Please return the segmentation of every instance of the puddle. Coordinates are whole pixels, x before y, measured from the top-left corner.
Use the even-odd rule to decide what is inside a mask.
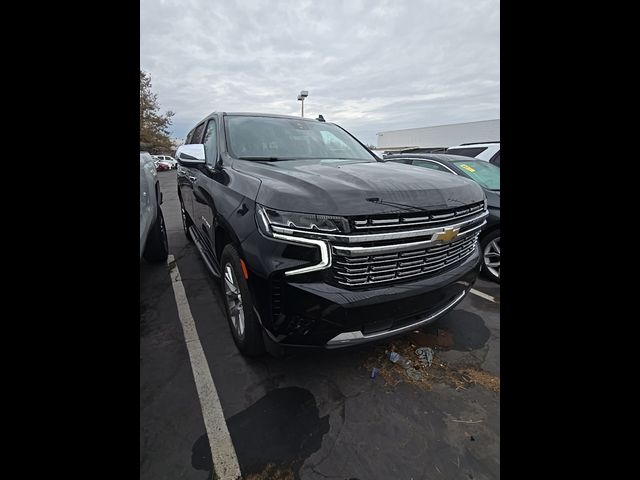
[[[477,350],[483,348],[491,335],[490,331],[486,326],[481,316],[473,313],[462,310],[455,310],[440,319],[434,324],[422,330],[426,333],[437,334],[438,330],[446,331],[451,337],[451,350],[464,351]]]
[[[213,474],[213,464],[210,446],[207,434],[206,433],[197,439],[192,448],[191,464],[194,469],[207,471],[212,475],[207,478],[211,478]]]
[[[470,312],[459,310],[451,313],[434,324],[427,326],[420,330],[412,332],[407,335],[408,340],[418,346],[442,350],[468,351],[482,349],[490,337],[490,331],[486,326],[482,318],[478,315]]]
[[[227,423],[236,451],[241,470],[247,479],[258,479],[299,480],[298,471],[306,459],[321,447],[323,437],[329,430],[329,416],[320,417],[315,397],[307,390],[299,387],[285,387],[272,390],[248,408],[228,419]],[[203,459],[202,465],[207,465]]]

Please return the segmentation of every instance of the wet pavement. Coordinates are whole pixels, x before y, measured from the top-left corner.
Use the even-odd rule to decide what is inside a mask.
[[[194,246],[188,242],[183,233],[176,188],[175,171],[159,173],[164,199],[162,207],[167,225],[170,252],[175,257],[244,478],[323,479],[497,479],[500,475],[499,425],[500,325],[499,304],[471,294],[453,311],[425,330],[434,337],[446,336],[445,347],[435,348],[434,362],[444,365],[449,373],[461,369],[464,387],[438,380],[437,376],[428,382],[390,381],[382,375],[370,379],[370,365],[389,367],[384,351],[391,344],[410,344],[408,337],[350,350],[298,354],[279,359],[267,356],[247,360],[237,351],[221,306],[221,293],[217,280],[209,275]],[[212,479],[213,469],[209,444],[166,264],[152,266],[141,261],[140,270],[140,479]],[[474,288],[499,300],[500,286],[480,278]],[[498,381],[498,390],[472,378],[468,372]],[[401,379],[404,371],[392,364]]]

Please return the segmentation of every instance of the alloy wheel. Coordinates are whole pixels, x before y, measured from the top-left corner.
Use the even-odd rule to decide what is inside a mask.
[[[499,279],[500,277],[500,237],[497,237],[490,242],[485,246],[483,254],[484,256],[484,262],[487,269],[493,276]]]
[[[224,280],[225,293],[227,301],[227,308],[234,328],[241,339],[244,336],[245,326],[245,318],[242,301],[242,298],[236,276],[230,263],[225,263]]]

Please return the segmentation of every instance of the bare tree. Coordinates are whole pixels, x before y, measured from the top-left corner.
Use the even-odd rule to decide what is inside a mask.
[[[161,114],[156,94],[152,92],[151,76],[140,69],[140,148],[148,151],[154,154],[169,153],[173,149],[169,135],[169,129],[174,112],[171,111]]]

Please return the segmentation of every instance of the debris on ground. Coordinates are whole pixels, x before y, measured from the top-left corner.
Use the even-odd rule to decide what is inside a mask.
[[[418,370],[414,368],[408,368],[410,369],[406,369],[407,376],[413,380],[417,381],[422,380],[422,373]]]
[[[274,464],[270,463],[260,472],[256,473],[252,473],[246,476],[244,480],[295,480],[295,476],[293,471],[289,468],[283,470],[276,467]]]
[[[497,393],[501,392],[500,391],[500,377],[492,375],[488,372],[482,370],[471,368],[466,368],[460,371],[464,376],[468,378],[470,383],[477,384],[482,386]]]
[[[376,376],[380,376],[387,386],[394,386],[401,382],[408,382],[424,389],[430,389],[434,384],[441,383],[448,385],[458,391],[477,386],[485,388],[496,393],[500,393],[500,378],[473,365],[465,364],[449,365],[438,357],[437,348],[425,347],[431,349],[431,365],[429,366],[427,349],[417,348],[410,335],[407,335],[390,343],[376,347],[370,357],[366,359],[364,366],[369,372],[376,368]]]
[[[375,379],[378,372],[378,369],[374,367],[373,367],[371,371],[370,377],[371,379]]]
[[[452,419],[453,422],[460,423],[472,424],[481,423],[484,421],[482,420],[466,420],[456,419]]]
[[[397,364],[406,369],[412,368],[413,364],[410,359],[404,357],[397,352],[392,350],[389,354],[389,360],[393,363]]]
[[[419,359],[421,363],[426,364],[429,366],[433,365],[432,364],[433,356],[433,351],[431,348],[427,347],[421,347],[415,350],[415,352]]]

